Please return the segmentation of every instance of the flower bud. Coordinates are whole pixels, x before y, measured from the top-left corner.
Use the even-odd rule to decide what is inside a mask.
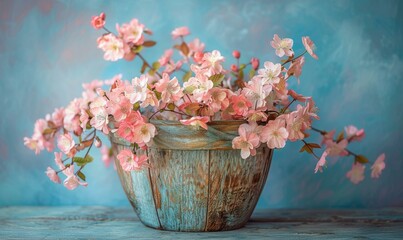
[[[193,57],[195,62],[197,63],[201,63],[204,56],[204,53],[202,52],[195,52],[194,56]]]
[[[239,51],[238,50],[234,50],[232,53],[233,57],[237,59],[239,59],[241,55]]]
[[[102,142],[99,138],[98,135],[95,139],[94,145],[96,146],[94,147],[100,148],[102,146]]]
[[[232,64],[231,67],[231,71],[236,72],[238,71],[238,67],[234,64]]]
[[[253,69],[256,70],[259,68],[259,59],[255,58],[252,58],[250,62],[252,66]]]

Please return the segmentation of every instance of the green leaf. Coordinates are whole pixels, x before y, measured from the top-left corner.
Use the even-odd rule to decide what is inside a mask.
[[[242,70],[247,66],[244,64],[240,64],[239,69]]]
[[[254,77],[252,76],[254,76],[256,71],[253,69],[252,68],[249,72],[249,77],[250,79]]]
[[[175,104],[171,103],[170,102],[167,106],[168,109],[170,110],[174,110],[175,108]]]
[[[54,131],[54,129],[48,128],[46,128],[42,133],[43,135],[52,134]]]
[[[154,69],[150,69],[152,70],[149,70],[148,74],[152,76],[154,76],[156,71]]]
[[[147,65],[144,61],[140,71],[142,75],[144,73],[147,67]]]
[[[138,102],[137,102],[133,104],[133,111],[137,111],[140,107],[140,103]]]
[[[155,70],[158,70],[159,69],[161,65],[159,65],[161,64],[157,61],[152,64],[152,68]]]
[[[215,87],[219,86],[224,78],[226,76],[223,74],[214,74],[216,75],[212,75],[209,79],[213,82],[214,86]]]
[[[190,78],[192,76],[192,72],[190,71],[189,71],[185,73],[182,79],[184,81],[182,82],[187,82]]]
[[[355,161],[363,164],[368,163],[369,161],[365,156],[361,155],[357,155],[355,158]]]
[[[308,143],[308,145],[312,148],[319,148],[320,150],[321,146],[315,143]]]
[[[144,46],[137,46],[137,47],[132,49],[133,54],[134,53],[138,53],[142,51],[143,47]]]
[[[157,44],[156,43],[155,41],[147,40],[149,41],[145,41],[142,46],[147,47],[151,47]]]
[[[190,50],[189,49],[188,45],[184,42],[182,42],[182,44],[180,46],[180,51],[186,56],[188,56]]]
[[[93,157],[89,155],[88,154],[85,158],[81,157],[74,157],[73,160],[78,166],[83,166],[93,161]]]
[[[158,100],[161,100],[161,95],[163,95],[159,92],[155,90],[154,91],[154,92]]]
[[[86,181],[86,176],[80,171],[78,171],[77,174],[78,177],[84,181]]]

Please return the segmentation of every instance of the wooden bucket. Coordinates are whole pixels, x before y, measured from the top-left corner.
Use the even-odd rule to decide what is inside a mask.
[[[242,159],[239,150],[232,149],[232,139],[238,135],[238,126],[244,122],[238,121],[218,121],[209,123],[209,130],[199,129],[173,121],[155,120],[151,122],[156,126],[158,133],[154,139],[154,143],[147,151],[150,167],[138,171],[124,172],[116,159],[116,167],[124,190],[139,219],[147,226],[158,229],[177,231],[216,231],[237,229],[243,227],[249,219],[256,205],[267,178],[270,166],[273,151],[266,146],[258,148],[256,156]],[[112,134],[111,139],[115,159],[118,152],[125,148],[129,148],[130,144]]]

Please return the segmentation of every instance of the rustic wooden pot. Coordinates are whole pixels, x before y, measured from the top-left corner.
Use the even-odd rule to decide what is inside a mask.
[[[124,172],[117,160],[116,167],[124,190],[139,219],[147,226],[158,229],[178,231],[216,231],[237,229],[243,227],[249,219],[256,205],[267,178],[270,166],[273,151],[265,147],[258,148],[256,156],[242,159],[239,150],[232,149],[232,139],[238,135],[237,130],[242,121],[219,121],[209,123],[209,130],[199,129],[173,121],[167,121],[153,120],[159,134],[153,139],[154,143],[147,151],[150,168],[145,168],[139,171]],[[111,135],[111,140],[114,154],[125,148],[129,148],[130,144],[115,136]]]

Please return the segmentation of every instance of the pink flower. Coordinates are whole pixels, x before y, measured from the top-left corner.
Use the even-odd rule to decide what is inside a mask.
[[[207,78],[202,77],[202,78],[191,77],[188,81],[183,84],[183,85],[185,92],[193,94],[194,98],[199,102],[203,99],[210,89],[212,89],[214,85],[212,81],[207,79]]]
[[[276,55],[280,57],[283,57],[284,55],[288,56],[292,56],[294,53],[292,49],[293,44],[293,40],[289,38],[287,38],[281,39],[276,33],[273,38],[273,41],[271,41],[271,45],[275,50],[276,48]]]
[[[135,77],[137,78],[132,79],[132,83],[130,87],[129,88],[130,90],[126,92],[130,100],[130,103],[135,104],[133,103],[140,102],[141,102],[145,100],[147,96],[147,86],[148,80],[147,76],[143,75],[141,75],[140,78]]]
[[[219,51],[215,50],[211,51],[213,52],[208,52],[204,54],[203,59],[202,68],[208,69],[207,70],[209,76],[221,73],[223,70],[223,68],[221,64],[225,60],[224,58]]]
[[[107,34],[98,38],[98,48],[102,49],[104,52],[104,59],[107,60],[112,61],[116,61],[123,58],[126,52],[130,51],[130,49],[126,46],[122,40],[122,39],[116,37],[112,34]]]
[[[261,78],[262,84],[272,84],[279,83],[280,81],[279,74],[280,76],[281,70],[281,64],[273,64],[272,62],[266,61],[264,64],[265,69],[260,69],[259,68],[257,77]]]
[[[136,135],[134,128],[138,125],[143,123],[144,121],[139,111],[134,111],[136,112],[132,112],[121,122],[120,123],[117,132],[118,136],[119,136],[132,143],[135,142]]]
[[[55,160],[54,158],[56,165],[60,168],[58,169],[62,170],[66,167],[65,166],[63,163],[62,157],[63,155],[60,151],[59,153],[55,152],[54,154],[55,158]]]
[[[349,142],[354,141],[361,141],[365,136],[365,134],[364,129],[362,129],[358,130],[357,127],[353,126],[354,125],[350,125],[345,127],[345,131],[347,136],[345,137],[347,138]]]
[[[352,165],[352,169],[348,172],[347,171],[346,177],[349,178],[352,183],[357,184],[362,181],[363,181],[364,177],[364,174],[365,166],[359,163],[355,163]]]
[[[154,125],[150,123],[140,122],[139,124],[135,125],[133,129],[134,135],[134,142],[139,143],[137,144],[145,143],[149,143],[156,133],[156,129]]]
[[[248,82],[246,86],[242,89],[242,94],[244,94],[246,98],[250,101],[255,108],[263,107],[266,103],[265,98],[269,95],[272,90],[272,86],[268,84],[264,84],[259,78],[255,77],[250,81]]]
[[[305,58],[302,56],[292,62],[287,72],[287,76],[291,76],[291,75],[297,78],[298,82],[299,85],[300,81],[299,77],[301,76],[302,72],[302,68],[305,62]]]
[[[45,172],[49,179],[55,183],[59,183],[60,185],[61,181],[55,170],[50,167],[48,167],[46,172]]]
[[[348,154],[349,153],[345,150],[348,144],[348,140],[344,139],[337,143],[332,140],[329,140],[324,143],[326,144],[329,156],[335,157],[336,156],[347,156]]]
[[[118,24],[117,23],[116,28],[122,38],[123,38],[124,42],[136,45],[141,45],[144,41],[143,33],[144,29],[144,25],[140,23],[137,19],[132,19],[129,24],[123,24],[120,28]]]
[[[172,57],[173,53],[173,49],[169,49],[165,51],[163,56],[160,57],[158,61],[162,67],[163,66],[164,66],[169,63]]]
[[[106,167],[109,167],[110,163],[113,162],[114,159],[112,154],[111,153],[110,149],[106,146],[105,145],[101,147],[101,154],[102,160]]]
[[[281,119],[278,119],[274,120],[270,120],[267,124],[263,129],[261,134],[260,137],[261,142],[267,142],[267,146],[272,149],[277,148],[283,148],[285,145],[289,134],[288,133],[285,127],[285,121]]]
[[[57,145],[60,150],[65,154],[68,155],[75,145],[75,143],[72,137],[69,133],[67,133],[63,135],[59,135],[57,139]]]
[[[197,53],[202,53],[204,52],[205,44],[201,42],[198,38],[195,38],[193,41],[189,42],[188,46],[190,51],[189,54],[190,55],[195,55]]]
[[[161,98],[162,102],[166,103],[170,102],[174,102],[180,99],[183,95],[183,93],[180,85],[176,77],[170,80],[168,74],[164,73],[163,78],[158,81],[155,85],[156,90],[160,92],[161,92]]]
[[[174,29],[171,34],[172,34],[172,38],[175,39],[181,37],[186,36],[190,34],[190,32],[188,28],[189,27],[181,27]]]
[[[289,94],[292,98],[298,100],[296,101],[305,102],[311,97],[306,97],[301,94],[296,93],[294,90],[290,89],[289,91],[288,89],[288,96]]]
[[[180,122],[184,125],[188,125],[192,126],[201,127],[205,129],[206,131],[208,128],[208,127],[206,123],[209,122],[210,118],[207,116],[202,117],[198,116],[196,116],[189,119],[180,120]]]
[[[119,159],[120,164],[124,171],[141,170],[142,168],[143,167],[148,166],[147,161],[148,160],[146,155],[142,155],[138,156],[134,154],[129,150],[127,149],[123,149],[117,156],[118,161]]]
[[[286,122],[287,128],[286,126],[287,131],[289,134],[288,138],[290,141],[294,141],[304,139],[305,137],[305,135],[303,131],[303,118],[300,117],[299,112],[295,112],[297,111],[293,112],[290,112],[292,113],[282,115],[284,118]]]
[[[55,109],[55,110],[52,114],[52,120],[56,127],[58,128],[63,126],[64,118],[64,109],[62,108],[57,108],[59,109]]]
[[[99,29],[103,28],[105,24],[105,13],[102,12],[99,16],[93,16],[91,21],[91,25],[96,29],[98,30]]]
[[[97,99],[93,101],[90,105],[90,111],[93,115],[90,122],[91,126],[98,130],[104,131],[102,132],[108,135],[109,131],[108,124],[109,122],[108,115],[107,111],[105,107],[107,102],[106,101],[103,97],[98,97]]]
[[[381,173],[386,166],[385,161],[384,163],[385,158],[385,154],[384,153],[379,156],[371,167],[372,170],[371,175],[372,178],[380,178],[378,177],[382,174]]]
[[[88,121],[89,121],[89,116],[87,112],[87,109],[81,109],[81,113],[79,119],[81,123],[80,124],[80,125],[82,129],[86,129]]]
[[[234,138],[232,142],[232,148],[237,149],[241,149],[241,157],[244,159],[248,158],[251,154],[252,156],[256,155],[256,149],[259,145],[260,144],[259,137],[255,130],[256,130],[257,125],[258,124],[254,123],[252,125],[248,124],[243,124],[239,127],[238,132],[240,136]]]
[[[250,62],[253,69],[256,70],[258,69],[259,65],[260,64],[259,59],[255,58],[251,58]]]
[[[24,137],[24,145],[30,149],[36,152],[35,153],[35,154],[39,154],[42,149],[43,151],[43,146],[41,145],[37,139],[30,138],[26,137]]]
[[[73,190],[79,186],[79,185],[87,187],[88,183],[79,181],[79,180],[75,174],[74,171],[74,165],[69,166],[71,167],[66,168],[63,172],[67,177],[64,181],[63,183],[65,187],[69,190]]]
[[[302,38],[302,42],[306,50],[313,58],[317,60],[318,58],[316,54],[314,53],[315,47],[316,49],[315,45],[311,39],[307,36],[303,37]]]
[[[327,157],[328,153],[329,152],[325,150],[322,155],[321,157],[318,161],[315,168],[315,173],[319,172],[318,171],[322,172],[322,168],[324,167],[326,163],[326,159],[325,158]]]
[[[249,109],[252,105],[252,104],[245,96],[241,95],[233,95],[230,100],[230,102],[234,111],[234,115],[245,116],[248,114]]]

